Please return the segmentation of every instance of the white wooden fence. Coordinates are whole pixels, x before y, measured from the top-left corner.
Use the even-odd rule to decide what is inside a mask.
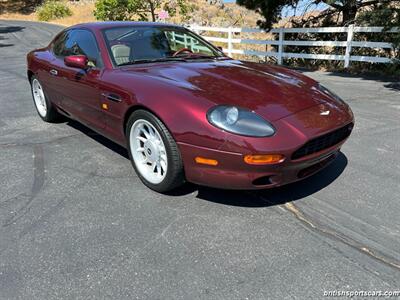
[[[283,58],[296,58],[326,60],[335,60],[344,61],[344,67],[349,67],[351,61],[382,63],[391,63],[393,58],[374,56],[359,56],[351,55],[352,48],[358,47],[380,49],[392,49],[391,43],[370,41],[354,41],[354,33],[362,32],[367,33],[377,33],[382,32],[383,27],[358,27],[351,25],[348,27],[332,27],[310,28],[280,28],[272,29],[269,33],[274,33],[279,35],[279,40],[273,40],[249,39],[236,38],[233,36],[242,33],[266,33],[262,30],[253,28],[215,27],[209,27],[192,25],[187,27],[195,32],[202,34],[205,32],[215,32],[224,33],[227,37],[222,37],[202,36],[207,40],[211,42],[221,42],[227,44],[227,47],[222,50],[230,56],[233,54],[252,55],[266,57],[276,57],[278,64],[282,64]],[[343,41],[285,40],[285,33],[347,33],[347,40]],[[294,53],[284,51],[285,46],[305,46],[338,47],[345,47],[345,55]],[[278,51],[263,51],[235,49],[233,44],[262,45],[277,45]],[[392,29],[384,34],[390,34],[394,32],[398,32],[399,29]]]

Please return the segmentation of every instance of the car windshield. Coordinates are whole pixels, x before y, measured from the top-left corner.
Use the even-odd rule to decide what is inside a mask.
[[[161,27],[128,26],[126,27],[117,27],[104,30],[104,35],[112,60],[116,66],[138,63],[144,63],[160,61],[179,61],[193,59],[216,58],[225,57],[222,52],[195,34],[183,28],[169,26]]]

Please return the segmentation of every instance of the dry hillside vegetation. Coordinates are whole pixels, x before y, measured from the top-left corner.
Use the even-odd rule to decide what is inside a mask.
[[[210,4],[205,0],[191,0],[190,3],[193,7],[193,12],[186,23],[194,23],[207,26],[240,26],[252,27],[256,26],[256,21],[260,16],[254,12],[239,6],[234,3],[224,4]],[[35,11],[35,7],[42,1],[38,0],[27,1],[19,0],[0,0],[0,19],[26,20],[37,21],[37,17]],[[68,26],[79,23],[96,21],[93,13],[95,0],[89,0],[71,1],[65,0],[66,5],[72,10],[72,16],[50,21],[50,22]],[[177,15],[168,19],[168,22],[181,24],[182,20],[181,16]]]
[[[62,19],[53,20],[50,22],[54,23],[67,26],[73,25],[79,23],[96,21],[93,15],[94,5],[94,1],[78,1],[74,2],[70,1],[66,1],[67,6],[70,8],[73,14],[69,17],[62,18]],[[3,0],[1,12],[0,19],[25,20],[32,21],[38,21],[35,11],[35,6],[31,5],[26,5],[26,1],[13,0],[9,0],[5,1]]]

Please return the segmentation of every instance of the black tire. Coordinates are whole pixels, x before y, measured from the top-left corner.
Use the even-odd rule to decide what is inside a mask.
[[[145,185],[151,189],[158,192],[163,193],[170,191],[182,185],[185,181],[184,170],[180,152],[176,143],[171,134],[164,124],[153,114],[145,110],[140,109],[133,112],[130,116],[127,122],[125,135],[126,135],[129,156],[132,164],[138,176]],[[132,155],[130,141],[130,134],[133,124],[140,119],[147,121],[153,125],[160,135],[164,143],[167,156],[168,166],[165,178],[160,183],[156,184],[151,183],[143,177],[137,167]]]
[[[60,121],[63,117],[62,116],[56,109],[49,99],[43,89],[43,92],[46,104],[46,113],[45,115],[41,115],[35,102],[33,88],[33,81],[36,80],[40,83],[39,79],[34,75],[32,75],[30,79],[31,91],[32,97],[34,104],[36,110],[39,116],[43,121],[52,123]]]

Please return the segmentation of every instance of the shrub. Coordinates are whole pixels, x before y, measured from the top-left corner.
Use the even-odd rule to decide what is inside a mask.
[[[37,11],[38,19],[41,21],[47,21],[55,19],[63,18],[64,17],[71,16],[72,12],[68,6],[67,6],[62,2],[55,0],[46,0],[42,5],[38,7]]]

